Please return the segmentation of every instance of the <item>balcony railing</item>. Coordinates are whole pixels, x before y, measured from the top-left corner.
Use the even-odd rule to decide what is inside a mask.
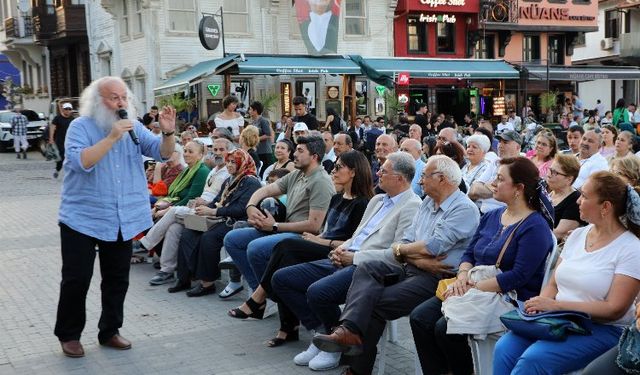
[[[53,5],[48,5],[41,7],[34,7],[33,10],[34,15],[33,19],[34,29],[34,33],[36,41],[45,41],[55,37],[57,25],[56,20],[56,13]]]
[[[70,6],[62,6],[56,8],[57,37],[77,36],[86,35],[86,29],[85,10],[84,5],[74,5]]]
[[[506,24],[514,24],[518,22],[518,0],[481,0],[480,5],[480,15],[479,13],[480,22],[487,25]]]
[[[32,18],[29,16],[21,16],[20,18],[16,17],[11,17],[4,20],[4,25],[6,36],[8,39],[15,38],[20,38],[29,37],[33,35],[33,31]]]
[[[632,32],[630,33],[626,33],[620,34],[619,41],[620,39],[620,57],[627,57],[640,58],[640,32]]]

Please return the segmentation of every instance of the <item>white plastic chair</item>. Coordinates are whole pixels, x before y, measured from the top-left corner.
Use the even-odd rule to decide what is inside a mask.
[[[492,375],[493,355],[494,349],[497,341],[504,333],[503,331],[502,333],[490,334],[483,340],[475,339],[472,335],[468,336],[468,341],[472,355],[475,375]],[[551,276],[557,260],[558,248],[557,239],[552,232],[553,242],[553,248],[545,261],[545,269],[542,286],[543,287],[547,284]]]
[[[386,346],[387,341],[394,343],[398,342],[397,341],[398,331],[397,327],[398,323],[396,319],[392,321],[388,321],[386,326],[385,333],[380,339],[379,343],[378,364],[378,375],[383,375],[385,371],[386,361]]]

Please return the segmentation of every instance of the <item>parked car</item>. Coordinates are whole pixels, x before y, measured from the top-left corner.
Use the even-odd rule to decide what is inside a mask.
[[[27,139],[30,146],[36,146],[40,148],[43,142],[47,142],[42,137],[44,130],[48,123],[35,112],[31,110],[26,109],[21,111],[22,114],[26,116],[29,121],[27,128]],[[0,152],[4,152],[9,149],[13,149],[13,136],[11,133],[11,121],[16,115],[16,113],[12,111],[0,111]]]

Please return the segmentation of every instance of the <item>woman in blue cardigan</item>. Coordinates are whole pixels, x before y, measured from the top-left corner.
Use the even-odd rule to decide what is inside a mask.
[[[491,186],[495,199],[506,204],[506,208],[499,208],[489,212],[482,217],[478,228],[460,263],[456,281],[444,297],[464,295],[471,288],[489,292],[507,292],[515,290],[519,300],[526,300],[539,293],[544,275],[545,260],[552,247],[553,207],[546,195],[545,185],[540,181],[538,169],[533,162],[523,157],[502,159],[497,175]],[[437,297],[433,297],[415,308],[410,317],[412,331],[423,374],[427,375],[451,372],[455,375],[473,373],[472,358],[466,335],[447,334],[447,322],[441,311],[442,303]],[[472,267],[482,265],[495,265],[501,249],[513,231],[514,235],[504,254],[499,267],[502,272],[495,277],[472,284],[468,279],[468,272]]]
[[[220,194],[208,205],[196,207],[196,214],[204,216],[226,218],[226,220],[216,224],[204,233],[185,228],[181,236],[178,255],[177,279],[174,286],[167,290],[172,293],[188,289],[187,296],[194,297],[215,293],[215,281],[220,277],[220,271],[218,267],[223,240],[226,233],[233,229],[233,224],[237,221],[247,219],[246,206],[253,193],[262,186],[256,175],[256,166],[254,161],[248,153],[241,149],[236,149],[228,154],[226,158],[226,168],[231,176],[223,183]],[[191,276],[200,281],[191,289]]]

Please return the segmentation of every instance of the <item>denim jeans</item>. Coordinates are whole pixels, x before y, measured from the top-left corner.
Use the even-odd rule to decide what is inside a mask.
[[[493,375],[546,374],[564,374],[582,369],[595,359],[616,345],[623,329],[612,325],[593,324],[592,335],[587,336],[570,334],[565,341],[557,341],[531,340],[517,335],[511,332],[500,338],[495,347],[494,354]]]
[[[338,268],[332,265],[328,259],[324,259],[283,268],[275,272],[272,279],[272,287],[275,293],[296,315],[307,329],[318,329],[322,324],[327,332],[339,324],[340,312],[339,305],[345,302],[347,293],[351,283],[355,266],[350,266],[343,268]]]
[[[289,232],[273,234],[260,231],[254,228],[240,228],[230,231],[224,238],[224,245],[227,252],[230,255],[251,288],[254,290],[258,287],[259,281],[264,273],[273,250],[276,244],[284,239],[299,237],[300,234]]]

